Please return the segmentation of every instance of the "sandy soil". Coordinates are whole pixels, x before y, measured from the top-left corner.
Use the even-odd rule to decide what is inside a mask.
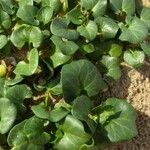
[[[123,64],[122,69],[123,75],[121,79],[121,80],[116,83],[113,84],[112,87],[109,92],[105,92],[103,96],[108,97],[113,97],[113,96],[118,98],[127,99],[128,102],[132,104],[135,109],[137,113],[137,120],[138,136],[134,139],[131,141],[116,145],[112,146],[106,150],[150,150],[150,66],[149,64],[145,64],[141,69],[136,70],[130,67],[125,64]]]
[[[150,0],[137,0],[140,4],[146,6],[150,7]]]

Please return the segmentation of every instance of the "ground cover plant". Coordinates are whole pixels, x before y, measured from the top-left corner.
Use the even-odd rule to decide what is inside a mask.
[[[1,61],[0,68],[0,149],[25,150],[45,150],[49,149],[68,150],[85,150],[102,149],[109,144],[127,140],[129,140],[137,135],[136,122],[135,124],[136,114],[132,106],[125,101],[117,98],[98,99],[98,95],[104,91],[109,89],[110,84],[121,77],[120,61],[124,61],[134,68],[141,67],[146,58],[150,56],[150,47],[146,39],[149,33],[150,25],[150,8],[142,8],[135,4],[135,0],[75,0],[77,1],[68,0],[0,0],[0,57]]]

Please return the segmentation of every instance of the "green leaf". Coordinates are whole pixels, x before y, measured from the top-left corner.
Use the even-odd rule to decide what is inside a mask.
[[[61,73],[62,88],[63,90],[64,95],[64,99],[68,101],[72,101],[78,96],[82,94],[80,93],[85,93],[90,97],[95,95],[99,93],[100,90],[104,88],[105,84],[103,80],[102,79],[100,72],[98,70],[90,61],[86,60],[83,59],[83,60],[74,61],[69,64],[63,66]]]
[[[43,103],[38,104],[40,105],[35,105],[31,107],[31,109],[36,116],[42,119],[48,119],[49,117],[49,111],[47,109],[46,105]]]
[[[7,44],[8,40],[6,36],[4,35],[0,35],[0,49],[1,49]]]
[[[26,26],[23,25],[19,27],[13,31],[10,37],[10,39],[14,46],[19,47],[17,48],[22,48],[27,40],[28,36],[27,38],[26,30]]]
[[[31,108],[35,115],[40,118],[49,120],[49,121],[53,122],[57,122],[64,118],[69,112],[68,110],[63,107],[58,107],[57,109],[56,105],[53,110],[49,111],[47,107],[46,107],[44,103],[41,103],[41,104],[33,106],[31,107],[33,108]]]
[[[126,12],[127,15],[133,15],[135,12],[135,0],[110,0],[110,5],[113,11],[114,9],[115,13],[120,13],[120,11],[125,12]]]
[[[119,27],[115,21],[113,19],[104,17],[97,17],[99,18],[95,18],[97,19],[95,20],[98,25],[99,23],[99,32],[103,34],[101,35],[105,38],[114,38],[116,35],[119,29]]]
[[[32,26],[24,25],[20,25],[22,26],[16,27],[16,28],[12,33],[10,38],[12,42],[14,45],[15,46],[19,48],[22,48],[25,44],[26,42],[31,43],[34,45],[32,46],[36,48],[39,47],[41,44],[43,39],[43,35],[40,29],[40,28]]]
[[[95,22],[90,20],[86,26],[82,25],[82,26],[77,27],[77,31],[79,32],[81,36],[85,37],[86,39],[90,41],[94,40],[94,38],[95,38],[97,34],[98,28]]]
[[[150,45],[147,43],[142,43],[141,46],[142,49],[145,53],[146,54],[150,57]]]
[[[87,0],[81,0],[80,5],[81,3],[81,7],[85,8],[87,10],[91,10],[93,15],[95,18],[101,16],[105,14],[107,7],[107,0],[91,0],[85,1]]]
[[[50,135],[43,130],[44,128],[44,124],[43,120],[40,119],[35,117],[33,117],[20,123],[13,127],[8,136],[8,143],[12,148],[13,149],[21,150],[24,149],[29,149],[44,150],[44,149],[43,145],[49,142],[50,138]]]
[[[56,95],[62,95],[62,84],[60,82],[55,86],[53,87],[49,90],[51,94]]]
[[[108,98],[102,105],[102,107],[111,106],[113,110],[114,114],[110,115],[110,116],[107,120],[106,124],[101,127],[107,132],[104,132],[108,138],[109,138],[111,142],[117,142],[121,141],[128,140],[136,136],[137,134],[135,119],[136,119],[136,115],[133,107],[124,100],[122,100],[114,98]]]
[[[0,78],[0,97],[4,97],[6,92],[5,85],[5,78]]]
[[[44,23],[44,25],[45,25],[50,22],[51,19],[53,15],[53,10],[50,6],[46,6],[44,7],[43,7],[39,10],[37,18],[38,20]]]
[[[28,137],[28,141],[36,145],[43,145],[49,142],[50,138],[50,135],[48,133],[44,132],[44,120],[38,118],[34,116],[34,117],[31,118],[27,120],[24,126],[23,130],[27,137]]]
[[[8,141],[9,146],[14,147],[14,149],[22,150],[21,149],[21,147],[24,147],[22,146],[27,144],[27,138],[23,131],[24,123],[25,125],[26,120],[24,120],[24,121],[14,126],[9,133],[7,141]]]
[[[117,44],[113,44],[112,43],[111,48],[109,52],[109,54],[113,57],[119,57],[122,53],[122,51],[123,47],[121,45]]]
[[[78,39],[79,35],[79,34],[76,30],[72,29],[69,29],[68,26],[67,20],[64,18],[57,18],[59,17],[55,18],[52,22],[50,26],[50,29],[52,33],[53,34],[60,37],[70,40],[74,40]]]
[[[1,0],[0,2],[0,6],[1,5],[3,10],[9,14],[11,14],[11,16],[14,12],[13,7],[14,7],[13,0]]]
[[[57,49],[58,49],[65,55],[72,55],[77,51],[79,47],[76,43],[72,41],[68,41],[67,39],[62,39],[59,37],[53,35],[51,38],[51,39],[55,45]]]
[[[81,47],[86,54],[91,53],[95,51],[95,48],[93,44],[91,43],[87,43],[89,44],[82,44],[82,47]]]
[[[145,39],[148,35],[148,29],[144,22],[139,19],[140,18],[134,17],[130,24],[129,23],[129,27],[127,27],[124,25],[121,26],[121,30],[122,32],[119,38],[122,41],[127,41],[134,44],[137,44],[145,40]]]
[[[82,46],[83,50],[87,53],[91,53],[95,51],[95,48],[93,44],[91,43],[87,43],[89,44],[83,44]]]
[[[35,73],[36,69],[37,71],[39,57],[38,54],[38,52],[36,48],[33,48],[29,53],[27,59],[28,57],[28,63],[27,63],[24,61],[20,61],[17,65],[14,71],[15,75],[16,74],[22,75],[29,76]]]
[[[88,116],[90,113],[90,112],[92,109],[93,104],[91,100],[86,96],[83,95],[78,97],[74,100],[71,112],[74,117],[82,121],[85,121],[91,130],[93,134],[94,133],[96,129],[96,125],[94,121],[89,118]]]
[[[97,0],[97,2],[93,8],[92,7],[93,16],[96,18],[105,14],[106,12],[107,6],[107,2],[108,4],[107,0]]]
[[[10,28],[11,24],[11,18],[10,17],[5,11],[1,10],[0,11],[0,25],[1,25],[6,29]]]
[[[33,44],[33,47],[37,48],[41,45],[43,38],[42,32],[41,31],[39,27],[33,27],[29,28],[29,29],[28,33],[29,32],[28,36],[29,34],[29,42]]]
[[[94,145],[94,140],[92,138],[92,143],[91,141],[90,145],[86,144],[83,144],[80,148],[79,150],[97,150],[97,146]]]
[[[29,24],[37,26],[38,24],[39,26],[39,21],[35,20],[36,14],[37,16],[38,9],[34,6],[29,5],[25,5],[21,7],[20,6],[17,12],[17,17],[18,17],[25,22]]]
[[[147,26],[150,31],[150,8],[148,7],[143,7],[142,11],[140,15],[141,20],[146,23]]]
[[[12,86],[22,81],[23,79],[23,77],[19,75],[16,75],[14,79],[7,79],[5,82],[7,86]]]
[[[16,118],[17,113],[15,105],[8,100],[10,99],[4,98],[0,98],[0,133],[3,134],[7,133],[9,131],[13,124]]]
[[[107,68],[106,77],[110,78],[111,79],[117,80],[120,79],[121,75],[121,72],[119,60],[118,58],[105,55],[102,57],[101,63]]]
[[[60,108],[56,108],[50,112],[49,119],[48,120],[52,122],[57,122],[64,118],[64,117],[68,115],[69,111],[66,109],[62,107],[58,107]]]
[[[139,67],[144,64],[145,55],[143,51],[135,50],[136,51],[128,50],[124,52],[124,58],[125,62],[132,66],[136,68]]]
[[[78,97],[74,100],[72,108],[72,112],[71,110],[73,116],[78,119],[81,120],[85,121],[87,119],[88,115],[91,110],[93,105],[91,100],[86,96],[83,95]]]
[[[52,122],[57,122],[61,120],[69,114],[71,110],[71,105],[68,104],[63,101],[61,102],[60,100],[60,102],[55,104],[54,109],[50,112],[49,119],[48,120]]]
[[[55,148],[59,150],[78,150],[83,144],[87,143],[90,139],[90,135],[87,134],[84,130],[83,124],[78,120],[72,116],[70,115],[68,115],[65,120],[64,124],[61,126],[60,127],[60,128],[64,134],[62,138],[55,144]]]
[[[60,79],[60,75],[57,76],[50,80],[50,81],[47,85],[46,87],[49,92],[53,95],[61,95],[62,93],[62,85]]]
[[[60,10],[61,6],[61,1],[59,0],[42,0],[41,2],[43,7],[46,6],[48,6],[52,8],[55,12],[56,13]]]
[[[82,7],[86,9],[87,10],[91,10],[93,14],[93,15],[95,18],[101,16],[105,14],[107,7],[107,0],[87,0],[89,1],[85,0],[81,0],[80,2],[81,6]]]
[[[59,49],[56,49],[54,53],[50,58],[52,62],[54,68],[56,68],[61,65],[65,64],[67,62],[71,59],[71,56],[64,55]]]
[[[82,24],[83,20],[82,22],[83,16],[79,7],[76,7],[74,8],[66,14],[66,16],[67,20],[68,20],[74,24],[78,25]]]
[[[14,85],[16,86],[9,87],[6,92],[6,96],[9,100],[10,98],[10,101],[14,103],[19,111],[23,110],[22,109],[22,107],[24,107],[23,103],[24,99],[29,98],[33,97],[32,96],[32,92],[30,88],[26,85]]]
[[[29,5],[33,6],[33,0],[17,0],[19,4],[19,7],[23,7],[27,5]]]

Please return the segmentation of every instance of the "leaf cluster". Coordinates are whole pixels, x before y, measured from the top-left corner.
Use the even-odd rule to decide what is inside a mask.
[[[150,46],[147,40],[150,29],[150,8],[144,7],[141,8],[137,7],[135,0],[78,0],[74,1],[68,0],[0,0],[0,57],[1,61],[4,65],[0,69],[0,140],[1,147],[8,147],[13,150],[31,149],[36,150],[48,149],[69,150],[94,150],[98,147],[102,147],[113,142],[118,142],[131,139],[137,135],[137,132],[135,123],[136,115],[133,107],[124,100],[113,98],[99,100],[97,95],[108,89],[110,84],[121,77],[121,71],[120,62],[124,61],[131,66],[135,68],[141,67],[144,63],[145,59],[150,57]]]

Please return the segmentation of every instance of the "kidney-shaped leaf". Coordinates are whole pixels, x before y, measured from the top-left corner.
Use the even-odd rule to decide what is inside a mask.
[[[82,120],[86,120],[89,113],[91,109],[93,104],[92,105],[92,101],[86,96],[82,95],[83,96],[78,97],[74,100],[73,104],[72,108],[73,106],[71,113],[72,111],[72,115],[76,117],[78,119]]]
[[[41,28],[36,27],[32,26],[34,27],[29,27],[29,29],[27,33],[29,32],[28,37],[29,35],[28,40],[29,42],[33,44],[33,47],[37,48],[41,45],[43,37],[42,33],[40,29]]]
[[[31,109],[36,116],[42,119],[48,119],[49,117],[49,111],[47,109],[46,105],[43,103],[38,104],[40,105],[35,105],[31,107]]]
[[[11,37],[10,36],[11,41],[14,45],[15,46],[19,48],[22,48],[26,42],[31,43],[34,45],[32,46],[36,48],[39,47],[42,41],[43,37],[41,30],[37,27],[33,26],[31,26],[23,24],[24,25],[22,25],[18,27],[16,27],[16,29],[12,32]]]
[[[13,127],[8,136],[8,142],[9,146],[13,148],[14,149],[20,150],[25,149],[29,149],[44,150],[44,149],[43,145],[49,142],[50,138],[50,135],[47,133],[43,131],[44,121],[40,119],[35,117],[33,117],[20,123]]]
[[[135,11],[135,0],[110,0],[110,5],[113,11],[114,9],[115,13],[119,13],[121,11],[126,12],[127,15],[133,15]]]
[[[21,7],[20,6],[17,12],[17,17],[18,17],[24,21],[25,22],[32,25],[39,25],[39,21],[35,20],[35,18],[37,14],[38,10],[35,6],[29,5],[25,5]]]
[[[71,111],[73,116],[78,119],[86,122],[90,129],[91,129],[92,133],[94,133],[96,129],[96,125],[94,121],[89,118],[88,115],[89,115],[93,105],[92,101],[87,97],[87,96],[83,95],[78,97],[74,100],[73,104],[72,109]]]
[[[8,29],[11,25],[11,18],[10,17],[5,11],[1,10],[0,11],[0,25],[1,25],[6,29]]]
[[[57,122],[64,118],[66,116],[68,116],[66,115],[70,112],[68,110],[62,107],[58,107],[60,108],[56,108],[50,112],[48,120],[52,122]]]
[[[14,71],[15,75],[16,74],[22,75],[29,76],[35,73],[36,70],[38,66],[38,59],[39,61],[38,50],[35,48],[34,48],[29,52],[28,57],[28,63],[27,63],[24,61],[20,61],[17,65]]]
[[[95,38],[97,34],[98,28],[95,22],[93,21],[89,21],[87,25],[85,26],[83,25],[78,27],[77,30],[80,34],[80,35],[84,37],[88,40],[91,41]]]
[[[133,107],[124,100],[122,100],[114,98],[109,98],[103,103],[102,107],[106,107],[108,106],[112,107],[113,112],[111,116],[108,118],[106,124],[102,125],[104,129],[107,132],[104,132],[108,138],[109,138],[111,142],[117,142],[121,141],[128,140],[136,136],[137,134],[135,119],[136,119],[136,115]]]
[[[90,61],[86,60],[82,59],[84,60],[80,60],[72,62],[69,64],[63,66],[61,73],[62,87],[64,95],[65,100],[69,101],[73,101],[75,98],[83,93],[87,93],[88,96],[93,96],[97,94],[98,94],[99,91],[104,88],[105,83],[104,82],[102,79],[100,72],[98,70]]]
[[[67,40],[68,39],[63,39],[59,37],[55,36],[52,36],[51,39],[55,45],[57,49],[58,47],[59,51],[60,49],[61,51],[64,55],[72,55],[77,51],[79,47],[75,42]]]
[[[47,6],[46,6],[44,7],[43,7],[39,10],[37,18],[38,20],[44,23],[44,25],[50,22],[51,19],[53,14],[53,9],[51,7]]]
[[[5,82],[7,86],[12,86],[22,81],[23,79],[23,77],[19,75],[17,75],[12,79],[7,79],[6,82]]]
[[[36,0],[17,0],[18,2],[19,7],[22,7],[26,5],[31,5],[32,6],[34,1]]]
[[[100,31],[98,32],[101,32],[104,38],[114,38],[116,35],[119,29],[119,27],[115,21],[113,19],[105,17],[99,17],[97,18],[96,18],[95,22],[96,20],[96,24],[97,22],[100,26],[99,29]]]
[[[21,26],[16,29],[15,28],[10,37],[10,39],[14,46],[19,47],[17,48],[22,48],[27,40],[27,36],[25,32],[26,27],[24,26],[26,25],[23,25]]]
[[[134,44],[137,44],[145,40],[145,39],[148,35],[148,29],[146,25],[143,21],[136,17],[135,16],[129,25],[128,29],[125,25],[123,25],[121,26],[121,30],[122,32],[119,38],[122,41],[127,41]]]
[[[55,12],[58,12],[61,7],[61,1],[59,0],[42,0],[41,2],[43,7],[48,6],[52,8]]]
[[[119,59],[115,57],[107,56],[103,56],[101,62],[107,69],[106,76],[109,78],[116,80],[120,79],[121,75],[121,71],[119,61]]]
[[[6,98],[0,98],[0,133],[3,134],[7,133],[12,126],[16,118],[17,113],[16,108],[14,104],[10,102],[10,100]]]
[[[71,59],[71,56],[64,55],[59,49],[56,49],[54,53],[50,58],[53,64],[54,69],[55,68],[66,63],[67,62]]]
[[[97,2],[93,8],[92,9],[93,15],[95,18],[101,16],[105,14],[107,7],[107,0],[97,0]]]
[[[78,39],[79,35],[79,34],[76,30],[72,29],[69,29],[68,26],[67,20],[64,18],[55,18],[52,22],[50,26],[50,29],[53,34],[60,37],[65,38],[69,40],[74,40]]]
[[[70,111],[67,109],[63,107],[57,107],[59,108],[54,107],[54,109],[50,111],[48,109],[45,105],[46,104],[42,103],[41,104],[33,106],[31,107],[33,108],[31,108],[35,115],[40,118],[49,120],[49,121],[53,122],[57,122],[64,118]]]
[[[82,46],[83,49],[85,53],[91,53],[95,51],[95,49],[94,44],[90,43],[86,44],[88,43],[84,43]]]
[[[11,16],[14,12],[13,7],[14,7],[13,0],[1,0],[0,3],[2,7],[3,10],[9,14],[11,14]]]
[[[82,123],[83,122],[81,122],[72,116],[70,115],[68,115],[65,120],[64,124],[61,126],[60,127],[60,128],[64,134],[62,138],[56,143],[55,148],[59,150],[78,150],[82,145],[87,143],[90,139],[90,135],[89,135],[84,131],[84,127]]]
[[[7,89],[6,94],[6,96],[9,100],[10,98],[10,101],[14,103],[18,109],[19,110],[21,110],[23,106],[23,103],[24,99],[29,98],[33,97],[32,96],[32,92],[30,88],[26,85],[16,85],[14,86],[13,86]]]
[[[43,145],[49,142],[50,138],[50,135],[48,133],[44,132],[44,120],[41,119],[34,116],[33,117],[27,120],[24,126],[23,130],[24,132],[28,138],[29,143],[32,143],[36,145]]]
[[[132,66],[136,68],[137,67],[139,67],[144,64],[145,55],[143,51],[135,50],[136,51],[128,50],[124,52],[124,58],[125,62]]]
[[[66,16],[64,17],[68,18],[66,19],[73,23],[78,25],[82,24],[82,19],[83,17],[81,11],[79,7],[76,7],[74,8],[66,14]]]
[[[107,0],[87,0],[89,1],[85,0],[81,0],[80,2],[81,6],[82,7],[86,9],[87,10],[91,10],[93,14],[94,17],[96,18],[96,17],[104,15],[107,7]]]
[[[111,47],[109,51],[110,56],[115,57],[119,57],[122,53],[122,51],[123,47],[119,44],[117,44],[113,43],[112,45],[111,43]]]

